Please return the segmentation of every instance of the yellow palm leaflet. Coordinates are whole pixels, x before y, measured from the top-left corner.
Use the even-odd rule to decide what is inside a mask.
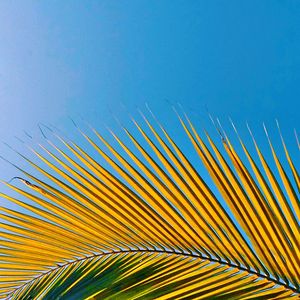
[[[214,196],[202,179],[184,155],[179,148],[174,142],[160,123],[158,123],[160,127],[167,139],[170,143],[178,156],[180,160],[176,159],[176,156],[169,149],[168,154],[169,156],[174,162],[182,172],[181,173],[183,177],[191,186],[193,190],[197,190],[202,197],[206,198],[206,201],[211,205],[214,210],[210,211],[199,199],[198,195],[195,205],[204,215],[207,220],[216,227],[214,227],[219,236],[225,237],[222,241],[226,243],[226,238],[223,232],[224,232],[225,228],[233,235],[237,235],[241,236],[236,230],[235,224],[231,222],[226,212],[220,204],[216,200]],[[149,122],[147,121],[148,125],[157,138],[160,144],[166,149],[168,149],[167,145],[159,135],[155,133],[155,131]],[[233,245],[241,250],[239,239],[235,244],[235,240],[231,240],[230,247]],[[230,226],[227,226],[229,222]]]
[[[292,240],[293,239],[295,239],[295,243],[299,244],[299,240],[297,236],[299,232],[299,227],[296,221],[291,208],[288,203],[285,196],[278,183],[274,174],[270,168],[259,148],[254,138],[252,133],[251,133],[254,144],[260,160],[267,177],[279,203],[280,203],[281,210],[282,208],[284,214],[288,221],[288,223],[291,228],[290,232]]]
[[[187,208],[186,207],[190,209],[185,213],[190,215],[186,217],[189,222],[189,216],[197,213],[197,219],[193,222],[197,222],[194,226],[199,228],[199,231],[204,232],[208,235],[205,240],[206,245],[208,244],[210,248],[216,248],[218,252],[225,256],[224,251],[227,256],[231,256],[230,250],[233,250],[231,245],[228,250],[228,244],[226,240],[221,240],[220,236],[224,238],[225,237],[224,233],[216,228],[212,229],[206,221],[208,217],[204,207],[200,205],[197,197],[193,191],[195,187],[191,183],[191,187],[184,181],[181,175],[173,168],[171,163],[167,160],[145,133],[135,121],[136,125],[155,152],[164,165],[165,165],[170,173],[177,183],[178,183],[179,187],[173,184],[172,179],[167,176],[160,167],[156,165],[154,160],[147,155],[143,149],[138,143],[130,134],[127,130],[126,132],[134,142],[139,151],[141,151],[147,160],[155,170],[158,175],[163,178],[167,186],[173,186],[173,191],[177,191],[177,198],[173,197],[177,200],[174,204],[181,209],[183,216]],[[172,154],[173,161],[174,165],[178,166],[179,161],[174,159],[175,158]],[[161,139],[157,139],[161,142]],[[178,169],[180,169],[180,163]],[[201,210],[202,214],[199,214]],[[211,237],[215,237],[212,240]],[[215,256],[217,254],[213,252]],[[184,168],[181,169],[185,171]],[[167,152],[170,154],[170,151]],[[154,129],[150,127],[152,130]],[[178,201],[180,204],[179,206]]]
[[[279,132],[282,143],[286,157],[293,174],[294,179],[296,183],[299,194],[300,192],[300,177],[298,173],[291,157],[288,150],[281,132],[278,121],[276,120],[277,125]],[[299,207],[299,201],[298,203],[298,209]],[[299,215],[298,218],[299,220]]]
[[[156,211],[151,208],[148,203],[144,201],[135,194],[130,189],[111,174],[94,160],[79,147],[73,143],[73,145],[80,153],[76,152],[71,146],[64,141],[65,145],[87,166],[102,180],[105,185],[104,189],[111,189],[118,198],[118,205],[126,207],[133,216],[137,220],[142,217],[144,223],[139,223],[140,226],[143,226],[144,230],[149,231],[157,238],[164,239],[164,243],[168,244],[168,239],[163,232],[165,231],[163,221],[159,216]],[[170,233],[168,230],[167,232],[169,235]],[[153,227],[154,231],[151,231]]]
[[[241,190],[241,187],[225,160],[213,143],[211,145],[220,163],[219,166],[211,153],[190,122],[189,123],[196,137],[196,141],[182,120],[180,118],[180,121],[192,142],[196,150],[209,172],[218,188],[234,213],[235,216],[246,232],[248,236],[256,236],[253,232],[253,224],[248,224],[247,220],[243,212],[248,212],[245,208],[244,203],[240,198],[244,194],[238,195],[236,191]],[[266,273],[267,271],[250,248],[250,246],[246,252],[250,259],[249,264],[258,270],[258,269],[262,268]],[[255,238],[253,241],[260,256],[260,260],[265,260],[264,250],[260,246],[260,245]],[[226,171],[226,175],[222,169],[222,168]],[[211,141],[208,135],[207,136],[210,142]]]
[[[76,234],[65,228],[58,228],[54,224],[44,220],[42,223],[41,219],[28,215],[4,208],[0,208],[0,210],[7,214],[1,214],[2,219],[7,219],[13,215],[15,220],[25,228],[28,228],[36,232],[40,235],[39,239],[45,241],[43,242],[52,245],[55,240],[60,243],[64,245],[64,249],[68,249],[72,250],[76,254],[81,254],[85,253],[83,249],[87,250],[88,248],[83,241],[78,241],[78,233]],[[30,243],[30,239],[28,240],[24,237],[14,237],[14,241],[16,238],[23,243]],[[43,236],[44,238],[40,237]]]
[[[290,281],[299,274],[293,263],[295,259],[297,264],[297,258],[294,253],[289,252],[292,256],[292,261],[287,260],[283,258],[281,254],[286,252],[286,247],[282,246],[284,240],[278,240],[278,234],[276,237],[276,231],[272,223],[268,222],[268,214],[262,209],[264,208],[262,195],[256,186],[255,182],[248,171],[241,161],[237,154],[234,150],[228,138],[226,136],[226,142],[225,146],[226,150],[230,153],[231,159],[235,161],[238,166],[238,170],[239,176],[246,192],[252,205],[247,208],[257,217],[252,219],[257,223],[258,230],[266,235],[266,237],[263,236],[263,241],[269,241],[266,244],[267,249],[269,247],[273,256],[273,258],[271,254],[267,259],[271,258],[275,262],[269,261],[269,263],[275,265],[282,278],[288,276]],[[284,268],[286,263],[288,268]],[[269,218],[271,215],[269,213]],[[288,256],[285,257],[288,259]]]
[[[148,155],[146,158],[151,165],[155,170],[158,175],[163,178],[163,182],[160,182],[158,178],[153,178],[153,183],[157,186],[162,186],[163,190],[161,190],[164,196],[168,199],[174,199],[175,203],[173,203],[180,211],[180,212],[187,222],[191,223],[194,228],[199,228],[198,230],[202,232],[212,231],[209,228],[206,223],[198,223],[202,221],[195,218],[193,215],[196,211],[190,204],[186,197],[173,183],[167,176],[155,163]],[[150,178],[153,177],[148,173],[150,173],[149,169],[146,169],[145,165],[143,165],[141,161],[137,159],[137,158],[129,149],[125,147],[123,143],[114,135],[114,136],[133,160],[140,166],[145,170],[146,175]],[[208,236],[204,235],[198,239],[203,243],[206,248],[212,248],[212,242]],[[213,248],[219,249],[219,245],[215,243]],[[143,150],[135,143],[139,150]],[[172,192],[168,187],[168,186],[172,186]],[[200,224],[204,224],[204,229]],[[212,253],[216,254],[213,250]],[[186,203],[188,205],[183,205]]]
[[[285,171],[276,154],[268,134],[266,128],[264,127],[269,143],[272,153],[275,162],[282,181],[286,190],[290,200],[294,209],[293,210],[297,217],[299,221],[300,219],[300,203],[295,191]],[[290,213],[293,215],[293,212]],[[295,217],[293,217],[294,221]]]

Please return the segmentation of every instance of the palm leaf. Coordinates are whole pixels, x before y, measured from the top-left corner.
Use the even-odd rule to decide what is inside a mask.
[[[215,185],[210,187],[205,175],[200,174],[161,124],[155,119],[158,130],[144,116],[145,128],[132,119],[141,136],[137,140],[127,128],[122,127],[132,144],[125,143],[111,130],[112,136],[122,149],[118,150],[93,128],[94,138],[79,130],[82,135],[106,162],[102,163],[75,143],[53,132],[57,139],[57,144],[48,140],[48,147],[41,145],[39,150],[29,148],[41,163],[17,153],[47,180],[41,179],[16,166],[23,175],[18,179],[25,185],[20,187],[11,183],[3,183],[21,196],[17,198],[1,192],[2,197],[23,208],[17,211],[0,206],[1,227],[0,298],[21,299],[300,299],[299,190],[299,177],[296,167],[280,133],[288,165],[281,162],[269,138],[268,138],[276,169],[272,170],[250,131],[258,157],[258,162],[238,135],[241,146],[248,162],[248,166],[219,125],[216,126],[222,138],[223,151],[206,131],[201,137],[187,116],[178,119]]]

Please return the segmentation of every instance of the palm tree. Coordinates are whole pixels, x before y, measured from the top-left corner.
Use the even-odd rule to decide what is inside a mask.
[[[300,217],[299,198],[300,182],[298,173],[279,130],[287,162],[283,165],[268,138],[274,162],[274,170],[270,167],[249,129],[258,157],[256,161],[242,140],[238,137],[245,159],[241,158],[220,125],[216,124],[221,140],[221,146],[205,131],[201,137],[186,115],[179,117],[179,121],[211,178],[200,174],[161,124],[155,119],[151,123],[144,115],[145,127],[133,120],[142,140],[137,140],[128,129],[122,127],[133,144],[125,144],[116,134],[110,132],[123,150],[122,154],[98,132],[93,128],[94,138],[79,130],[84,137],[106,162],[105,166],[75,143],[53,132],[61,146],[47,139],[50,146],[39,150],[29,149],[48,167],[45,168],[19,153],[38,172],[48,179],[43,180],[17,167],[23,175],[15,178],[24,184],[19,187],[17,180],[4,184],[22,196],[18,198],[2,193],[2,197],[22,207],[18,211],[5,207],[0,208],[2,217],[0,276],[0,298],[19,299],[300,299],[299,221]]]

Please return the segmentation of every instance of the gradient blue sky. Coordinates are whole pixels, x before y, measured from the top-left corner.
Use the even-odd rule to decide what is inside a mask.
[[[114,127],[109,109],[125,122],[127,117],[123,105],[132,113],[136,114],[136,105],[142,108],[147,101],[163,123],[167,123],[175,130],[176,119],[166,99],[174,103],[180,102],[188,113],[197,121],[206,123],[205,105],[215,115],[226,121],[230,115],[246,138],[245,121],[249,121],[260,139],[262,132],[261,125],[263,121],[276,133],[274,120],[278,117],[291,152],[299,157],[292,128],[299,129],[300,65],[300,0],[285,0],[217,1],[213,0],[183,1],[139,1],[0,1],[0,138],[22,149],[13,136],[24,137],[23,129],[38,137],[37,122],[50,123],[68,131],[71,127],[68,116],[78,119],[81,115],[98,129],[104,122]],[[15,170],[0,161],[0,177],[5,180],[15,175]],[[1,145],[1,155],[11,158],[8,149]],[[184,137],[178,136],[179,144]]]

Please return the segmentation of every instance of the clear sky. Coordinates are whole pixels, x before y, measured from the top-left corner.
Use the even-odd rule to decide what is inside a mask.
[[[110,110],[127,123],[124,107],[136,116],[136,106],[143,108],[146,101],[164,124],[177,124],[169,104],[165,100],[175,103],[180,102],[188,113],[197,121],[206,123],[205,105],[212,114],[227,122],[228,115],[232,117],[242,131],[247,120],[261,138],[262,132],[261,125],[263,121],[276,133],[274,120],[278,117],[291,152],[298,156],[293,129],[299,130],[300,64],[300,0],[281,0],[217,1],[213,0],[181,1],[176,0],[81,1],[2,1],[0,5],[0,138],[21,150],[20,145],[14,136],[25,138],[24,130],[38,136],[37,124],[41,122],[69,130],[70,116],[76,119],[83,117],[99,129],[104,123],[113,124]],[[6,180],[15,175],[15,170],[0,161],[0,178]],[[12,157],[7,148],[0,145],[1,156]],[[179,145],[184,138],[179,136]]]

